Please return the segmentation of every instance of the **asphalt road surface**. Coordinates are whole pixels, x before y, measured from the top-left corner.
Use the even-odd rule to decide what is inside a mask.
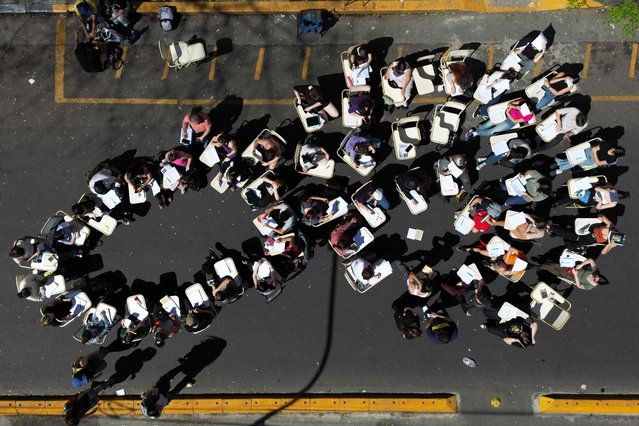
[[[14,238],[36,233],[47,217],[58,209],[68,210],[86,189],[84,174],[98,162],[134,149],[138,155],[151,155],[175,145],[182,116],[197,103],[212,113],[215,126],[240,134],[245,145],[263,128],[283,126],[282,132],[292,145],[302,133],[301,125],[283,121],[296,118],[292,105],[292,85],[319,81],[337,98],[343,84],[338,53],[359,41],[376,40],[385,50],[387,63],[402,54],[468,43],[481,44],[473,57],[484,62],[499,62],[519,36],[552,22],[557,30],[554,44],[544,59],[542,70],[556,63],[588,63],[587,76],[580,84],[580,102],[590,103],[589,127],[620,128],[627,155],[619,168],[609,172],[620,188],[633,192],[638,182],[635,169],[639,86],[631,64],[632,44],[620,42],[615,32],[604,25],[596,11],[509,15],[442,14],[419,16],[343,17],[323,38],[305,35],[296,39],[294,17],[277,15],[265,17],[186,16],[175,33],[164,34],[150,17],[144,17],[137,27],[150,26],[139,42],[129,48],[122,73],[83,74],[71,52],[76,22],[51,16],[2,16],[0,94],[3,122],[0,126],[0,222],[3,246],[8,250]],[[355,293],[345,281],[341,264],[328,246],[318,247],[306,270],[269,306],[254,290],[223,310],[207,332],[194,336],[183,331],[141,367],[135,377],[118,386],[130,394],[140,393],[177,364],[177,359],[209,335],[225,340],[226,345],[217,358],[197,375],[197,383],[185,393],[293,393],[297,392],[406,393],[457,392],[463,414],[491,413],[490,397],[501,397],[500,413],[531,414],[535,394],[557,392],[611,394],[637,392],[637,344],[634,338],[636,301],[639,294],[633,279],[637,256],[633,247],[637,228],[633,218],[634,196],[619,211],[618,226],[629,235],[629,244],[597,260],[611,284],[590,292],[573,291],[571,319],[560,333],[542,324],[535,348],[514,350],[479,328],[481,317],[466,318],[458,306],[448,311],[459,324],[460,337],[448,346],[434,346],[425,338],[405,342],[395,327],[390,305],[406,288],[398,272],[365,294]],[[137,280],[153,283],[173,276],[178,285],[193,280],[209,249],[217,243],[238,252],[259,235],[251,223],[255,215],[236,192],[221,195],[209,188],[177,196],[170,207],[161,212],[155,204],[131,226],[119,228],[94,252],[102,266],[92,274],[120,270],[130,284]],[[20,272],[6,256],[0,262],[0,272],[6,281],[0,301],[2,393],[8,395],[70,395],[70,363],[79,355],[92,351],[71,339],[80,321],[58,330],[39,326],[39,304],[16,299],[13,277]],[[461,206],[454,201],[445,204],[435,195],[426,213],[416,217],[394,196],[388,222],[374,232],[381,251],[392,257],[425,250],[429,262],[442,273],[461,265],[465,256],[453,250],[453,244],[474,242],[474,237],[459,237],[452,228],[453,212]],[[215,62],[166,74],[157,47],[158,38],[187,39],[195,34],[219,49]],[[388,155],[376,171],[392,193],[391,176],[411,166],[396,160],[388,147]],[[334,150],[345,133],[339,119],[324,127]],[[418,97],[408,109],[423,117],[433,108],[430,101]],[[350,178],[349,186],[366,181],[340,161],[336,173]],[[493,180],[510,171],[499,167],[485,167],[478,180]],[[434,158],[433,144],[421,146],[416,164],[426,164]],[[508,282],[499,276],[489,284],[494,295],[503,295]],[[406,110],[385,115],[379,132],[388,135],[388,123],[406,114]],[[422,242],[405,239],[409,226],[425,230]],[[530,254],[551,250],[558,241],[547,239]],[[56,61],[56,36],[63,40],[64,62]],[[530,270],[518,286],[535,285],[538,276]],[[124,352],[110,353],[105,378]],[[464,356],[474,357],[479,366],[472,370],[461,363]],[[574,215],[574,210],[554,210],[555,215]],[[306,177],[298,185],[322,182]],[[568,179],[564,173],[555,180],[556,186]],[[479,153],[489,152],[484,140]],[[139,348],[153,345],[149,338]]]

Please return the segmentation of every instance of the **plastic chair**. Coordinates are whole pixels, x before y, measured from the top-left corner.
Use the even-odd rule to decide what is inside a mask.
[[[602,175],[598,175],[594,176],[590,176],[581,178],[575,178],[567,180],[567,186],[569,197],[572,199],[579,199],[581,194],[578,193],[583,190],[582,186],[589,186],[588,190],[596,185],[606,184],[607,180],[606,176]],[[582,184],[586,183],[586,185]]]
[[[412,215],[417,215],[427,210],[428,206],[427,202],[422,195],[414,191],[411,191],[411,195],[413,199],[417,201],[417,204],[413,204],[408,198],[406,194],[402,190],[397,182],[397,179],[395,179],[396,188],[399,194],[402,199],[406,204],[410,211]],[[416,168],[410,169],[407,173],[421,169],[417,166]]]
[[[214,263],[214,267],[215,273],[218,279],[221,279],[227,276],[231,277],[234,281],[234,285],[238,288],[238,292],[236,296],[229,300],[221,302],[217,302],[218,304],[225,305],[232,303],[238,299],[244,294],[245,288],[240,277],[234,262],[232,258],[228,257],[218,261]]]
[[[569,319],[570,315],[571,303],[544,282],[540,282],[532,289],[531,296],[530,310],[538,319],[556,330],[561,330]]]
[[[470,57],[475,50],[469,49],[458,50],[450,51],[444,55],[440,59],[440,71],[443,81],[446,81],[448,74],[450,74],[449,65],[456,63],[464,63],[468,57]],[[450,93],[450,91],[446,84],[444,84],[444,89],[445,93],[451,96],[460,96],[460,94],[457,95]]]
[[[350,98],[363,93],[370,93],[371,88],[367,85],[360,85],[358,86],[354,86],[349,89],[343,90],[341,95],[342,101],[342,126],[349,128],[358,128],[363,125],[363,121],[360,117],[356,117],[352,116],[349,112],[350,106]]]
[[[380,226],[385,222],[387,218],[383,210],[379,207],[374,207],[372,213],[369,209],[360,207],[356,202],[357,195],[362,191],[366,189],[371,186],[380,187],[372,182],[374,181],[369,181],[356,190],[354,194],[351,197],[352,202],[360,213],[366,220],[369,225],[373,228],[376,228]]]
[[[202,285],[198,283],[194,283],[185,290],[185,296],[188,300],[190,304],[193,308],[214,309],[213,304],[206,293]],[[211,321],[203,327],[196,330],[191,331],[194,335],[202,332],[206,330],[211,325],[212,321]]]
[[[390,262],[382,258],[377,260],[372,263],[376,271],[380,271],[381,275],[380,277],[373,277],[369,282],[367,286],[359,280],[355,275],[352,267],[353,263],[356,259],[351,260],[345,264],[346,267],[344,275],[350,286],[356,291],[363,294],[378,284],[383,280],[392,274],[393,270]]]
[[[497,124],[506,121],[507,117],[508,104],[511,102],[516,101],[522,100],[524,98],[518,98],[502,102],[489,106],[487,111],[491,122]],[[521,123],[516,123],[512,128],[508,130],[509,132],[513,129],[518,129],[528,127],[536,124],[536,116],[534,115],[534,111],[530,111],[533,113],[533,116],[530,121],[522,125]]]
[[[390,80],[385,79],[384,77],[389,67],[385,67],[380,70],[380,79],[382,87],[382,95],[387,96],[392,100],[395,105],[400,104],[404,102],[405,98],[401,93],[401,88],[395,88],[390,86]]]
[[[418,95],[426,95],[434,92],[435,88],[433,82],[436,78],[436,70],[434,64],[436,56],[431,54],[418,58],[413,72],[414,82]]]
[[[353,71],[351,67],[349,59],[351,52],[363,44],[362,43],[352,46],[346,51],[341,52],[340,56],[342,64],[342,67],[346,85],[349,89],[350,88],[357,85],[353,77]],[[369,74],[372,68],[369,66],[367,70]]]
[[[407,160],[414,159],[417,154],[417,146],[421,143],[422,137],[420,127],[420,118],[416,116],[401,118],[391,124],[392,138],[395,155],[398,160]]]
[[[338,255],[344,259],[349,259],[353,256],[360,252],[368,245],[374,240],[374,236],[369,229],[365,227],[361,227],[355,235],[354,240],[357,245],[357,250],[350,255],[345,256],[336,251],[334,246],[329,239],[329,244]]]
[[[374,164],[369,166],[358,166],[354,159],[349,156],[345,149],[345,146],[347,142],[353,134],[352,130],[346,135],[337,151],[337,155],[348,165],[356,171],[363,176],[367,176],[376,168],[376,163],[373,159]]]
[[[474,222],[470,215],[471,204],[479,197],[475,194],[469,201],[460,212],[454,222],[454,229],[463,235],[467,235],[471,232],[474,227]]]
[[[593,169],[598,167],[597,163],[590,165],[582,165],[586,160],[585,156],[582,153],[585,151],[591,150],[593,145],[592,142],[597,140],[601,141],[600,137],[582,143],[574,146],[570,148],[565,151],[566,157],[570,164],[574,166],[578,166],[585,171]]]
[[[47,282],[45,285],[45,297],[49,298],[55,296],[62,294],[67,291],[66,286],[66,281],[63,275],[56,275],[54,276],[50,276],[46,278]],[[34,274],[18,274],[16,277],[16,288],[18,293],[28,286],[29,281],[34,278]],[[35,300],[28,298],[26,299],[35,301]]]
[[[166,62],[169,67],[174,68],[178,70],[189,66],[190,64],[199,62],[205,59],[207,55],[204,44],[200,42],[189,44],[187,42],[181,41],[174,43],[169,43],[159,40],[158,45],[162,59]]]
[[[305,172],[302,170],[301,163],[301,152],[302,144],[297,144],[294,159],[294,167],[297,172],[301,174],[306,175],[317,177],[324,179],[329,179],[333,177],[335,165],[335,161],[331,159],[323,159],[319,161],[316,167],[309,169]]]
[[[527,260],[526,256],[519,250],[517,250],[517,259],[525,262],[524,269],[519,271],[512,275],[507,275],[500,273],[498,274],[505,278],[514,283],[519,282],[525,273],[527,264],[526,260]],[[490,246],[497,245],[502,245],[504,252],[508,252],[511,247],[511,245],[506,242],[499,236],[494,236],[488,241],[487,249],[490,255]],[[493,256],[493,258],[501,257],[501,254]],[[513,265],[508,264],[512,268]]]
[[[253,165],[257,164],[262,162],[262,159],[252,153],[257,140],[262,139],[266,139],[272,137],[281,144],[281,148],[282,152],[283,152],[287,144],[286,140],[282,137],[276,132],[266,128],[260,132],[247,148],[242,152],[241,157],[246,160]],[[259,155],[259,151],[255,153]]]
[[[467,104],[455,101],[449,101],[444,104],[437,105],[434,110],[433,119],[430,134],[430,140],[434,143],[445,145],[449,144],[451,137],[459,130],[461,122],[461,117],[467,106]]]
[[[551,80],[558,72],[553,68],[540,77],[534,82],[525,88],[525,94],[532,102],[536,104],[544,97],[545,93],[546,92],[543,90],[544,84],[545,79]],[[571,88],[569,92],[559,97],[560,98],[564,97],[577,92],[578,91],[578,87],[575,83]],[[549,104],[544,107],[544,109],[553,106],[557,102],[557,98],[554,98]]]
[[[311,133],[320,130],[324,126],[325,122],[323,118],[318,114],[310,112],[305,111],[303,106],[299,104],[294,99],[294,104],[296,111],[304,129],[307,133]]]

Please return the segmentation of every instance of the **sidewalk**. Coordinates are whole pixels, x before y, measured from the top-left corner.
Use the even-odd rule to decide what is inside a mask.
[[[160,5],[175,6],[179,12],[184,14],[203,13],[247,14],[274,14],[297,13],[301,10],[310,9],[321,9],[328,10],[341,14],[375,14],[422,13],[452,11],[496,13],[503,12],[531,12],[563,10],[567,8],[568,0],[433,0],[426,1],[416,0],[394,0],[320,1],[201,1],[146,2],[133,3],[137,13],[154,14]],[[64,13],[72,11],[73,3],[57,0],[3,0],[0,4],[0,13]],[[588,7],[602,7],[601,3],[589,0]]]

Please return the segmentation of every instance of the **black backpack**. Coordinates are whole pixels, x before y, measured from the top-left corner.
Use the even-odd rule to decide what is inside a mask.
[[[105,67],[102,61],[100,50],[94,48],[91,42],[79,42],[75,50],[75,55],[82,69],[86,72],[100,72],[104,71]]]

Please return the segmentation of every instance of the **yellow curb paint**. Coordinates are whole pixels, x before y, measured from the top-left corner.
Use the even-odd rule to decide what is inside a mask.
[[[162,3],[176,8],[182,14],[209,13],[254,14],[297,13],[304,9],[322,9],[334,11],[340,14],[381,14],[404,13],[418,13],[444,11],[458,11],[496,13],[505,12],[525,12],[563,10],[568,6],[568,0],[537,0],[524,6],[493,6],[490,0],[431,0],[427,1],[415,0],[358,1],[347,4],[342,1],[307,1],[301,2],[279,1],[261,1],[241,2],[237,1],[209,2],[167,2]],[[144,14],[157,14],[157,3],[148,1],[136,4],[136,12]],[[73,13],[73,3],[52,5],[52,12],[57,13]],[[585,7],[602,7],[601,3],[590,1]]]
[[[397,46],[397,58],[399,58],[403,56],[404,47],[405,46],[401,44]]]
[[[128,46],[124,44],[122,51],[122,58],[121,56],[122,65],[115,72],[115,76],[113,76],[117,79],[120,79],[123,71],[125,67],[125,62],[128,51]]]
[[[488,55],[487,70],[491,70],[493,68],[494,62],[494,45],[490,44],[488,48]]]
[[[637,59],[638,46],[639,47],[638,43],[633,43],[631,57],[628,76],[630,79],[634,79]]]
[[[168,62],[165,62],[165,64],[162,75],[161,80],[167,80],[170,68]]]
[[[260,78],[263,63],[265,48],[260,48],[258,54],[254,77],[254,80],[259,80]]]
[[[210,68],[208,78],[209,81],[214,80],[215,76],[216,65],[217,55],[217,46],[214,46],[212,50],[212,56]]]
[[[581,75],[582,78],[587,78],[591,56],[592,45],[591,43],[587,43],[586,45],[583,65],[583,69]]]
[[[626,399],[621,397],[593,398],[589,399],[586,397],[573,398],[567,397],[553,397],[541,396],[539,400],[539,412],[545,414],[600,414],[604,415],[617,414],[639,414],[639,399],[636,397],[630,397]]]
[[[66,22],[64,17],[58,17],[56,24],[55,56],[54,81],[54,98],[56,102],[61,102],[64,98],[64,60],[66,36]]]
[[[305,52],[302,69],[301,78],[303,80],[307,80],[309,61],[310,63],[311,51],[311,47],[306,47]]]
[[[277,410],[292,413],[328,412],[343,413],[403,412],[426,413],[457,413],[457,401],[454,395],[438,397],[405,398],[400,396],[370,398],[366,397],[347,397],[331,396],[305,397],[297,399],[285,397],[252,398],[246,397],[209,398],[203,397],[177,397],[164,409],[163,414],[170,415],[217,414],[265,413]],[[66,398],[53,398],[48,400],[12,400],[0,401],[0,415],[46,415],[61,416]],[[140,414],[139,399],[113,398],[105,398],[98,403],[96,415],[119,416]]]

